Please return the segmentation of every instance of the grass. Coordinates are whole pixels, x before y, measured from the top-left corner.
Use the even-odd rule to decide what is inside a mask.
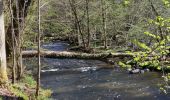
[[[52,91],[47,89],[48,90],[44,89],[40,89],[40,97],[39,95],[38,99],[36,99],[35,94],[36,85],[36,81],[34,79],[31,75],[25,75],[21,80],[21,81],[15,84],[12,84],[10,87],[10,91],[15,95],[18,97],[20,97],[24,99],[24,100],[28,100],[32,99],[30,100],[36,100],[34,99],[39,100],[49,100],[49,98],[51,95]]]
[[[32,76],[30,75],[26,75],[28,76],[24,76],[21,80],[21,83],[25,83],[25,85],[30,86],[28,87],[32,88],[36,87],[36,82]]]

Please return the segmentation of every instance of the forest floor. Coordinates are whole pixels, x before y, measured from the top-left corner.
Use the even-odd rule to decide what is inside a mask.
[[[2,88],[1,86],[0,88],[0,100],[35,100],[36,97],[35,96],[36,83],[32,76],[25,75],[21,80],[14,84],[7,84],[7,86]],[[40,88],[40,95],[37,100],[48,100],[48,96],[49,98],[52,92],[50,91],[52,90],[45,90]]]
[[[4,96],[15,97],[14,93],[13,93],[9,90],[5,88],[0,88],[0,96]]]

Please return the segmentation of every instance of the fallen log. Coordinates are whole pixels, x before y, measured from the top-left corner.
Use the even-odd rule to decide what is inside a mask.
[[[84,59],[102,59],[111,57],[115,58],[113,57],[133,57],[133,56],[132,54],[124,53],[103,53],[97,54],[81,53],[75,52],[61,51],[63,52],[57,51],[41,51],[41,57],[52,58],[69,58]],[[22,53],[23,57],[37,57],[38,54],[37,51],[23,51]]]

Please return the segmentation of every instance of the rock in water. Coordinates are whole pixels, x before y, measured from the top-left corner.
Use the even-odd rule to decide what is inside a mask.
[[[146,72],[144,70],[140,70],[140,73],[144,74],[142,73]]]
[[[127,71],[130,71],[128,72],[132,71],[132,68],[128,68]]]
[[[147,68],[143,70],[146,72],[148,72],[151,71]]]
[[[135,69],[128,72],[131,74],[135,74],[140,73],[140,69]]]
[[[115,63],[115,62],[109,59],[108,61],[107,59],[107,62],[114,65]]]
[[[147,68],[142,70],[143,69],[136,68],[138,69],[128,69],[130,75],[131,74],[135,74],[142,73],[142,74],[146,72],[147,72],[151,71]]]

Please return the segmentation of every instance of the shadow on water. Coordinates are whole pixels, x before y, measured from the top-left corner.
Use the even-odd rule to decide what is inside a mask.
[[[147,72],[149,73],[131,75],[129,74],[124,70],[118,68],[106,69],[99,69],[97,68],[106,67],[113,67],[113,66],[97,60],[89,60],[67,59],[58,59],[46,58],[42,58],[42,66],[41,79],[42,87],[52,89],[53,91],[52,98],[55,100],[170,100],[170,94],[166,95],[160,92],[158,84],[162,84],[164,82],[163,81],[160,74],[155,72]],[[66,50],[69,45],[67,43],[59,42],[60,43],[45,44],[43,47],[46,49],[58,50],[61,51]],[[30,65],[30,70],[32,70],[31,67],[36,66],[35,64],[35,60],[27,59],[25,61],[26,65]]]

